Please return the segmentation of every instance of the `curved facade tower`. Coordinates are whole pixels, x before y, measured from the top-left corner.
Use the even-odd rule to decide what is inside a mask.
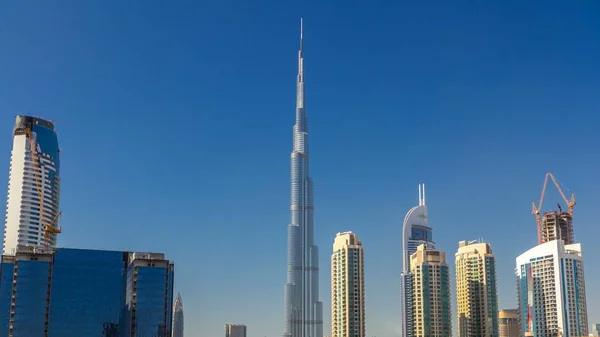
[[[50,233],[45,233],[45,225],[55,223],[59,213],[60,187],[60,168],[58,140],[53,123],[39,118],[27,116],[17,116],[13,134],[13,145],[11,156],[4,239],[3,254],[15,254],[17,246],[56,246],[56,232]]]
[[[412,318],[413,320],[412,299],[412,290],[413,284],[410,269],[410,256],[417,251],[417,247],[424,243],[428,249],[435,249],[435,244],[432,237],[432,229],[428,224],[428,210],[425,201],[425,184],[419,185],[419,201],[418,206],[411,208],[405,217],[403,224],[402,251],[401,297],[401,337],[412,337],[413,333]]]
[[[304,107],[303,41],[301,23],[300,46],[298,58],[296,121],[293,130],[293,151],[291,155],[291,219],[288,229],[287,274],[284,297],[284,337],[323,337],[322,316],[322,304],[319,300],[318,277],[318,248],[314,243],[313,204],[313,183],[309,173],[309,156],[307,120]]]
[[[183,304],[182,299],[180,294],[178,293],[174,303],[173,309],[172,328],[172,337],[184,337],[184,321]]]

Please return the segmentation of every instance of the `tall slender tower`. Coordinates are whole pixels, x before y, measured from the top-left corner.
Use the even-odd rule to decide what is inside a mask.
[[[332,337],[366,337],[365,320],[365,292],[364,269],[364,252],[362,244],[359,240],[357,235],[351,232],[337,233],[333,246],[333,253],[331,259],[331,299]]]
[[[180,292],[178,293],[173,307],[172,330],[172,337],[184,337],[184,321],[183,304]]]
[[[55,247],[57,235],[60,231],[55,226],[59,215],[60,183],[60,171],[59,150],[57,137],[53,123],[39,118],[27,116],[17,116],[13,132],[13,145],[11,156],[6,216],[4,233],[3,254],[15,255],[17,246],[46,246]]]
[[[287,274],[284,297],[284,337],[323,337],[322,316],[322,304],[319,300],[318,277],[318,248],[314,243],[313,204],[313,183],[309,173],[309,154],[307,121],[304,104],[303,42],[302,23],[301,19],[300,44],[298,59],[296,119],[293,129],[293,151],[291,155],[291,219],[288,229]]]
[[[435,249],[435,244],[432,237],[432,229],[428,224],[428,209],[425,200],[425,184],[418,185],[419,195],[418,205],[410,209],[405,218],[403,224],[402,251],[402,257],[403,261],[400,287],[401,297],[401,337],[413,337],[413,310],[412,305],[413,301],[412,297],[413,291],[413,278],[410,269],[410,258],[412,254],[416,252],[419,245],[424,244],[429,249]]]
[[[456,281],[456,294],[458,318],[458,327],[459,337],[499,337],[496,275],[495,258],[489,243],[473,241],[461,241],[455,257]]]

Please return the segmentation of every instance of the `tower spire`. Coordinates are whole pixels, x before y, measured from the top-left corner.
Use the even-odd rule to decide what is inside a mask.
[[[304,86],[303,63],[303,20],[301,17],[300,26],[300,43],[298,55],[298,67],[297,88],[297,108],[304,108]]]

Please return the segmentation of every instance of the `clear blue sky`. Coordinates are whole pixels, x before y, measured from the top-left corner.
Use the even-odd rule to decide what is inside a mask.
[[[417,183],[426,182],[431,224],[439,247],[453,256],[459,240],[481,238],[490,241],[497,255],[500,307],[515,307],[514,258],[536,243],[536,229],[530,203],[538,199],[544,174],[551,170],[577,197],[575,235],[583,243],[587,261],[588,306],[591,322],[600,322],[600,273],[594,260],[600,259],[598,208],[600,72],[600,4],[596,1],[430,1],[411,4],[392,1],[179,1],[70,1],[4,1],[0,7],[0,153],[4,158],[0,176],[7,177],[14,114],[32,114],[56,121],[61,149],[63,229],[59,244],[70,247],[161,251],[177,262],[176,289],[183,294],[187,336],[220,337],[225,323],[247,323],[249,337],[277,337],[282,333],[286,230],[289,219],[289,161],[294,113],[296,62],[300,16],[304,16],[307,96],[316,205],[316,240],[321,249],[321,294],[325,308],[330,308],[329,257],[335,232],[351,230],[359,235],[366,249],[368,336],[392,337],[398,334],[401,223],[407,210],[417,202]],[[545,205],[554,206],[561,197],[551,188]],[[330,331],[329,309],[325,310],[326,331]]]

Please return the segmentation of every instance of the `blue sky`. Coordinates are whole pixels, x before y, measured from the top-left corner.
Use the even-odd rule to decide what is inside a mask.
[[[329,258],[335,232],[351,230],[359,235],[366,249],[368,336],[389,337],[398,335],[401,222],[407,210],[417,203],[417,183],[426,182],[431,224],[439,247],[453,256],[459,241],[480,238],[490,241],[497,256],[500,307],[515,307],[516,292],[513,273],[515,257],[536,243],[536,228],[530,202],[538,200],[545,171],[552,171],[577,197],[574,231],[586,254],[589,322],[600,322],[600,293],[591,285],[600,283],[600,272],[591,261],[600,258],[598,221],[594,213],[600,202],[598,191],[600,99],[600,4],[595,1],[457,1],[400,2],[386,1],[183,1],[175,3],[154,1],[13,1],[0,4],[0,153],[5,157],[0,176],[7,177],[14,114],[32,114],[56,121],[61,149],[63,229],[59,244],[70,247],[161,251],[177,262],[176,288],[183,294],[187,336],[221,337],[224,323],[248,324],[248,337],[281,336],[286,232],[289,217],[289,162],[294,114],[296,62],[300,15],[305,19],[305,65],[316,210],[316,242],[321,248],[321,294],[325,308],[330,308]],[[548,208],[562,200],[552,188],[545,201]],[[330,329],[329,309],[325,310],[326,332]]]

